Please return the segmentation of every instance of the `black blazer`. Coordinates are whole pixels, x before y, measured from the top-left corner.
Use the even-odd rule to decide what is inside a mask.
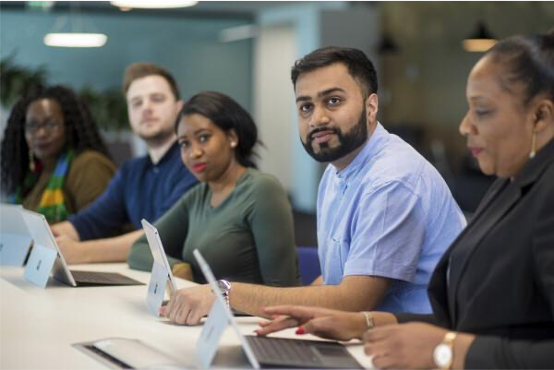
[[[453,243],[439,262],[432,276],[428,291],[434,315],[425,316],[406,314],[397,314],[399,322],[414,321],[427,321],[449,329],[477,335],[466,357],[465,368],[554,368],[554,139],[525,165],[513,180],[497,180],[484,198],[471,222]]]

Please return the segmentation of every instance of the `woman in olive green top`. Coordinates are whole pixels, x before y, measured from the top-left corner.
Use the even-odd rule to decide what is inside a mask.
[[[252,160],[253,148],[257,142],[257,129],[250,115],[231,98],[217,92],[203,92],[194,96],[184,105],[177,119],[176,129],[184,164],[202,183],[190,191],[156,223],[160,236],[175,275],[201,283],[205,282],[203,276],[192,255],[193,249],[199,249],[219,279],[224,278],[237,281],[279,286],[290,286],[299,284],[291,208],[285,191],[275,177],[256,170]],[[128,259],[130,267],[143,270],[151,270],[152,258],[146,238],[142,237],[134,244]]]
[[[11,110],[2,144],[0,165],[2,190],[12,203],[22,204],[26,208],[44,214],[50,223],[63,221],[70,215],[86,207],[96,199],[106,188],[116,169],[108,154],[97,127],[86,105],[80,101],[73,91],[63,86],[54,86],[19,100]]]

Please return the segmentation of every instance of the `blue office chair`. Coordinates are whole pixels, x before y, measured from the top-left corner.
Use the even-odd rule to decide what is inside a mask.
[[[299,266],[301,280],[304,285],[308,285],[312,283],[321,273],[318,256],[317,247],[297,247],[298,254]]]

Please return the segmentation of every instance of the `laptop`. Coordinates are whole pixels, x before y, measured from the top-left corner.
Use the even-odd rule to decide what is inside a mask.
[[[165,296],[165,287],[168,285],[170,297],[177,289],[175,278],[173,274],[157,229],[147,221],[144,218],[141,222],[143,226],[153,258],[153,265],[147,295],[147,302],[149,309],[154,315],[159,316],[159,308],[163,305],[167,304],[168,300],[164,300]],[[251,316],[251,315],[238,311],[232,309],[232,313],[236,316]]]
[[[0,204],[0,266],[23,266],[29,254],[32,243],[32,239],[21,214],[22,207],[20,205],[6,204]]]
[[[22,209],[21,214],[29,232],[34,242],[34,248],[28,262],[25,274],[26,279],[35,283],[37,279],[32,275],[34,271],[40,271],[43,260],[48,262],[43,263],[47,266],[49,262],[53,262],[52,269],[52,275],[55,279],[73,287],[90,286],[110,286],[133,285],[145,285],[142,283],[118,273],[83,271],[70,271],[66,262],[57,244],[46,219],[42,214]],[[37,285],[45,286],[47,281],[43,279]],[[50,260],[54,257],[54,261]]]
[[[159,316],[159,309],[164,303],[166,285],[168,286],[170,291],[171,296],[177,289],[175,281],[170,265],[168,261],[157,229],[147,221],[144,218],[141,222],[153,257],[153,263],[151,275],[148,287],[147,299],[147,303],[150,310],[154,315]]]
[[[300,368],[364,369],[342,344],[335,342],[255,336],[251,335],[242,335],[234,318],[221,293],[211,269],[197,249],[193,253],[204,275],[216,297],[214,304],[209,314],[197,344],[197,354],[200,364],[204,368],[209,368],[217,349],[219,339],[229,323],[236,333],[247,358],[252,366],[256,369],[263,367]]]

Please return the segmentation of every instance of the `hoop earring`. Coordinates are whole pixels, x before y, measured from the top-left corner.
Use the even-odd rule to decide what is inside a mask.
[[[532,159],[535,157],[536,153],[536,133],[537,132],[533,131],[531,147],[531,151],[529,155],[529,158]]]
[[[36,168],[34,156],[33,150],[31,149],[29,149],[29,169],[31,172],[35,172]]]

